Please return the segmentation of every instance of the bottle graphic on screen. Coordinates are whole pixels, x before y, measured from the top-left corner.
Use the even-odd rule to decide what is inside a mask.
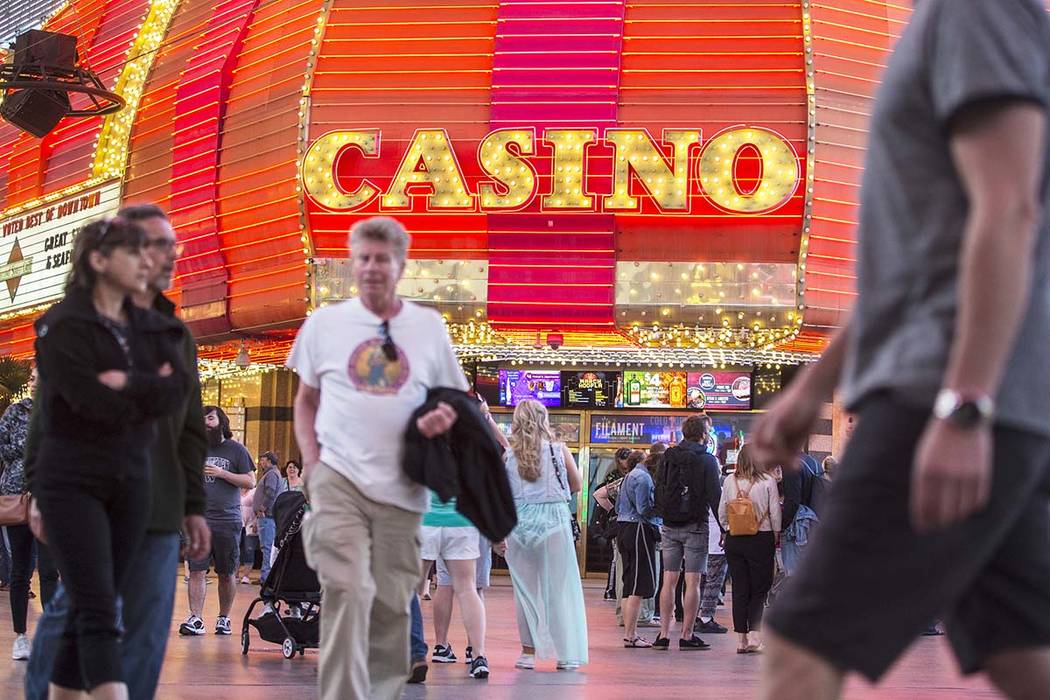
[[[628,404],[633,405],[640,405],[641,401],[641,383],[635,375],[628,384]]]
[[[686,382],[682,376],[679,374],[674,376],[670,384],[669,391],[669,402],[672,407],[685,407]]]

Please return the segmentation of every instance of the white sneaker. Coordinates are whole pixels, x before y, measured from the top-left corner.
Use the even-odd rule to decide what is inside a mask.
[[[25,661],[30,658],[31,646],[30,642],[26,634],[20,634],[16,636],[13,644],[12,655],[12,660]]]
[[[197,636],[205,634],[205,627],[202,619],[196,616],[192,615],[183,623],[179,626],[179,634],[182,636]]]
[[[535,668],[535,656],[531,654],[522,654],[515,663],[515,668],[522,669],[531,670]]]
[[[580,664],[573,662],[563,662],[559,661],[556,665],[556,670],[576,670],[580,668]]]

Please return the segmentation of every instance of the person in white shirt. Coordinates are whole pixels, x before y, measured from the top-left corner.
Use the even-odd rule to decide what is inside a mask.
[[[758,468],[753,458],[751,447],[745,443],[738,455],[735,473],[725,479],[719,509],[719,519],[723,528],[729,530],[727,505],[742,493],[751,499],[758,522],[758,533],[751,535],[726,535],[724,548],[732,583],[732,593],[734,630],[739,636],[737,654],[762,652],[763,648],[757,634],[760,627],[767,595],[772,585],[775,553],[781,531],[781,509],[776,481],[773,477]]]
[[[294,406],[295,435],[303,458],[305,490],[312,510],[302,529],[307,561],[317,571],[324,595],[318,680],[321,700],[395,700],[410,673],[409,648],[410,602],[419,575],[421,515],[428,507],[428,490],[406,478],[401,466],[404,436],[413,412],[425,403],[428,388],[441,387],[468,389],[439,313],[399,298],[395,290],[404,270],[410,239],[402,224],[391,218],[377,217],[355,223],[350,235],[352,272],[360,297],[316,310],[301,327],[287,363],[300,379]],[[416,426],[426,438],[446,433],[456,420],[455,410],[443,403],[417,420]]]

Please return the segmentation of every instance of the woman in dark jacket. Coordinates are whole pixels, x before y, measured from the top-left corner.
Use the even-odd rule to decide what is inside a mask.
[[[128,698],[121,669],[115,601],[129,561],[144,536],[151,502],[149,448],[155,436],[155,419],[174,410],[188,389],[188,372],[178,351],[183,331],[172,319],[134,305],[129,296],[145,291],[150,265],[145,253],[146,234],[135,224],[117,217],[89,224],[77,235],[65,298],[36,322],[36,355],[39,378],[38,398],[42,433],[30,486],[42,516],[44,533],[73,602],[52,673],[51,697],[73,697],[86,690],[95,698]]]
[[[27,524],[19,524],[6,527],[11,547],[11,573],[10,600],[15,638],[12,649],[12,660],[29,660],[30,644],[27,634],[27,614],[31,579],[36,559],[40,576],[41,606],[45,606],[51,598],[58,581],[58,573],[46,548],[38,545]],[[3,473],[0,477],[0,495],[22,495],[29,493],[24,476],[24,452],[33,399],[28,397],[10,405],[0,418],[0,460],[3,464]],[[36,373],[35,368],[30,375],[29,388],[31,394],[35,387]]]

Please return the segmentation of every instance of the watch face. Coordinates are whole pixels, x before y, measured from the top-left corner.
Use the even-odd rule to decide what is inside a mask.
[[[982,415],[980,410],[976,403],[972,401],[964,401],[957,406],[950,416],[950,421],[955,424],[961,427],[972,427],[976,425],[981,421]]]

